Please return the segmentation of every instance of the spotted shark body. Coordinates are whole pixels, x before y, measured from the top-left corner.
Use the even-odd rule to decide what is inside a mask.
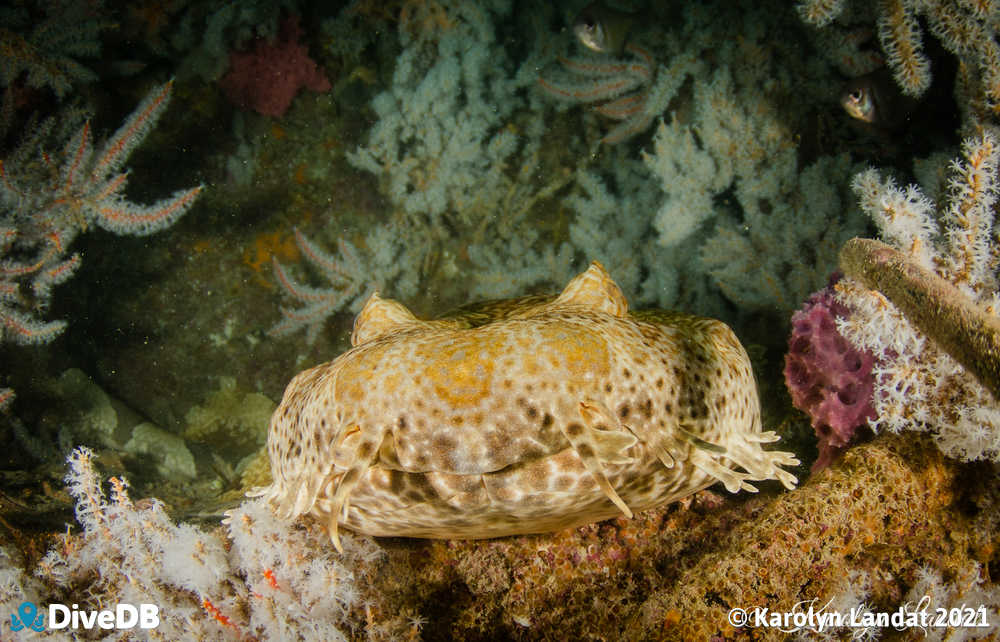
[[[792,489],[797,479],[780,467],[799,463],[792,453],[762,450],[761,444],[779,439],[774,433],[762,431],[756,384],[748,356],[730,328],[716,320],[659,311],[629,313],[624,295],[599,263],[594,263],[555,297],[530,297],[465,310],[453,317],[421,321],[400,304],[373,294],[355,321],[351,349],[332,361],[300,373],[291,381],[271,421],[268,444],[274,483],[260,491],[284,519],[311,513],[327,524],[333,543],[339,548],[338,526],[369,535],[444,538],[482,538],[551,531],[636,512],[685,497],[721,480],[729,491],[756,490],[748,482],[775,478]]]

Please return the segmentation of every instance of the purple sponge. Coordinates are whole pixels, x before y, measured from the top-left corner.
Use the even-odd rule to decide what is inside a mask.
[[[837,330],[835,318],[848,316],[849,310],[835,300],[832,285],[811,295],[802,309],[792,315],[792,332],[785,361],[785,380],[795,406],[810,416],[819,441],[819,456],[812,468],[814,472],[829,465],[838,452],[846,446],[857,429],[876,417],[871,401],[874,383],[872,368],[875,357],[869,352],[856,350]]]

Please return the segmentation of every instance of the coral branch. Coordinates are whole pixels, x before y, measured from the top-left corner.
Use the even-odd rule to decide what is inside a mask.
[[[152,90],[108,141],[95,151],[93,133],[89,122],[84,123],[65,143],[58,145],[59,153],[49,153],[45,144],[55,125],[52,118],[28,133],[24,141],[6,159],[0,159],[0,343],[7,341],[23,344],[37,344],[49,342],[62,332],[66,321],[45,321],[36,317],[50,304],[53,287],[68,280],[80,266],[81,258],[77,252],[66,256],[70,245],[77,235],[95,226],[123,235],[147,235],[170,226],[189,209],[201,191],[201,186],[178,191],[173,196],[148,205],[132,203],[124,197],[128,174],[122,167],[132,152],[152,129],[169,102],[173,80]],[[0,392],[0,405],[11,403],[12,394]]]
[[[872,401],[878,416],[869,423],[873,429],[929,431],[945,454],[967,461],[986,459],[1000,462],[1000,345],[997,315],[1000,305],[996,257],[998,253],[993,211],[997,193],[997,167],[1000,151],[992,134],[987,132],[963,142],[963,159],[952,162],[947,201],[936,205],[915,186],[902,188],[871,169],[856,176],[853,185],[863,209],[871,216],[889,247],[873,241],[849,241],[838,258],[847,277],[836,284],[837,297],[852,313],[837,321],[838,330],[856,347],[872,351],[878,361],[873,369],[876,383]]]
[[[941,277],[909,260],[904,254],[881,242],[869,239],[854,238],[846,242],[840,254],[840,266],[846,275],[883,294],[918,328],[967,369],[1000,401],[1000,319],[988,313],[969,299],[956,287]]]
[[[410,292],[415,286],[414,278],[405,274],[406,246],[389,228],[375,227],[365,239],[367,253],[363,253],[343,237],[338,242],[339,257],[327,252],[296,229],[295,236],[301,254],[316,271],[332,285],[328,288],[314,287],[297,281],[289,275],[287,269],[275,259],[273,263],[277,279],[284,292],[303,306],[296,308],[281,308],[283,320],[269,331],[270,336],[283,336],[303,328],[307,329],[307,342],[312,345],[327,318],[343,308],[359,309],[369,292],[393,282],[400,292]]]
[[[173,84],[172,79],[163,85],[151,91],[104,146],[91,172],[91,177],[95,180],[101,180],[110,173],[118,170],[124,163],[130,154],[153,128],[169,102]]]
[[[930,63],[922,51],[921,35],[917,18],[913,9],[901,0],[885,0],[882,4],[883,13],[877,23],[879,39],[895,78],[902,91],[909,96],[919,96],[929,87],[931,80]]]
[[[592,105],[594,110],[607,117],[622,122],[610,130],[601,140],[606,144],[618,144],[647,129],[654,118],[662,112],[691,70],[689,59],[682,57],[668,66],[659,66],[651,54],[639,46],[629,43],[624,50],[631,56],[624,60],[593,55],[580,59],[562,57],[558,59],[564,73],[554,78],[538,77],[538,85],[546,94],[561,100]]]
[[[804,0],[795,7],[804,21],[818,27],[822,27],[831,23],[843,10],[844,0]]]

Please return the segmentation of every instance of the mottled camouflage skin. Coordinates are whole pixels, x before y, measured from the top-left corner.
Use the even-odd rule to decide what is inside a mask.
[[[271,423],[268,444],[274,482],[262,491],[285,519],[311,512],[326,523],[336,546],[338,525],[371,535],[449,538],[480,538],[549,531],[639,511],[686,496],[721,480],[729,490],[752,489],[749,480],[776,479],[792,489],[796,478],[779,467],[798,463],[790,453],[764,451],[759,445],[778,438],[762,431],[756,385],[747,354],[727,325],[714,320],[664,312],[629,313],[623,294],[597,262],[556,297],[534,297],[467,308],[451,318],[420,321],[401,305],[373,294],[354,324],[353,348],[333,361],[298,374],[290,383]]]

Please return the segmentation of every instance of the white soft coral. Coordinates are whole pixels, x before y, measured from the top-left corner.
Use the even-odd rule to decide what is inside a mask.
[[[104,608],[112,603],[158,604],[160,622],[155,634],[166,639],[344,639],[350,610],[360,598],[354,585],[355,568],[373,563],[381,551],[367,539],[343,535],[345,555],[334,554],[323,531],[279,522],[260,500],[247,502],[230,513],[227,533],[220,528],[209,532],[188,524],[174,524],[158,500],[131,501],[124,480],[111,478],[111,494],[106,494],[92,464],[93,453],[84,447],[72,452],[67,480],[83,533],[67,534],[40,562],[36,575],[54,591],[72,590],[83,610]]]
[[[995,398],[976,378],[908,321],[902,312],[882,295],[847,277],[837,285],[838,299],[851,310],[851,316],[838,322],[838,330],[855,346],[872,351],[878,358],[873,404],[878,416],[871,423],[873,429],[930,431],[945,454],[964,460],[989,458],[1000,462],[1000,408]],[[993,135],[985,132],[981,137],[964,141],[962,162],[952,162],[953,175],[948,186],[948,203],[937,208],[915,185],[900,189],[891,178],[883,180],[874,169],[857,175],[852,185],[860,198],[860,205],[876,223],[884,240],[892,244],[912,261],[952,283],[987,314],[997,315],[997,270],[1000,260],[993,209],[997,199],[999,148]]]

